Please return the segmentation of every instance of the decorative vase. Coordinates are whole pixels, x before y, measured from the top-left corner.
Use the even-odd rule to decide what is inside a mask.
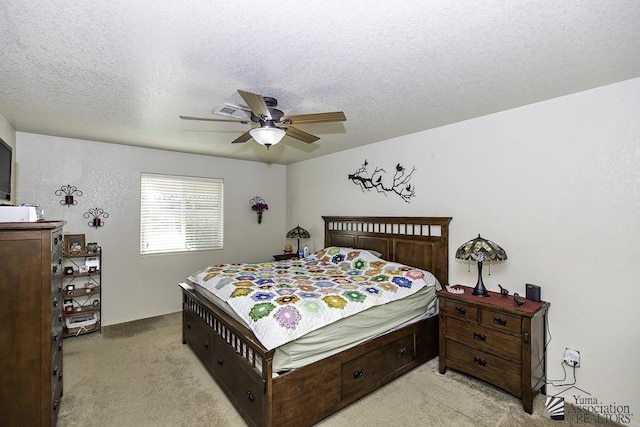
[[[262,216],[263,212],[261,211],[259,211],[257,212],[258,224],[261,224],[262,220]]]

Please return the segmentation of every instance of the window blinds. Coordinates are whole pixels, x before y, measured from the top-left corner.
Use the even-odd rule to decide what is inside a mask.
[[[150,254],[222,249],[224,224],[223,215],[224,179],[177,176],[141,173],[141,254]]]

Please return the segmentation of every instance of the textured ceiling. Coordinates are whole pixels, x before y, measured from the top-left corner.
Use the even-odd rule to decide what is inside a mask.
[[[0,0],[0,113],[19,131],[109,142],[281,164],[287,164],[640,76],[640,0],[564,0],[532,1],[494,0],[472,1],[430,0],[401,1],[329,0],[263,2],[242,0],[220,1],[119,0],[83,2],[72,0]],[[230,143],[250,126],[233,123],[180,121],[179,115],[215,117],[214,111],[226,103],[242,104],[237,88],[277,98],[284,114],[302,114],[341,110],[346,113],[347,122],[298,125],[300,129],[321,137],[311,145],[288,137],[268,151],[253,141],[235,145]]]

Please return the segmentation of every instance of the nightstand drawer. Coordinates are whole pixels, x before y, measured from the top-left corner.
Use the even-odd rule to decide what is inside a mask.
[[[474,321],[474,322],[478,320],[478,308],[474,306],[460,302],[456,301],[447,301],[445,307],[445,311],[447,316]]]
[[[487,327],[515,334],[521,334],[521,318],[519,317],[487,309],[483,309],[481,312],[481,324]]]
[[[521,360],[521,338],[506,334],[487,328],[453,318],[446,318],[446,337],[454,339],[467,345],[508,359]]]
[[[453,340],[446,339],[446,358],[447,366],[474,376],[488,382],[513,394],[518,397],[522,397],[521,380],[521,367],[520,363],[511,362],[480,350],[461,344]]]

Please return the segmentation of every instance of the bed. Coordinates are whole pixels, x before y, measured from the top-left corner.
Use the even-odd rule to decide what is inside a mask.
[[[191,275],[191,280],[181,284],[183,303],[183,343],[188,345],[249,425],[260,426],[288,425],[303,426],[314,424],[437,355],[438,351],[438,317],[434,308],[436,298],[431,286],[424,286],[410,294],[419,316],[412,315],[383,328],[323,351],[315,351],[310,342],[314,340],[335,341],[325,337],[331,327],[324,327],[305,333],[301,338],[275,338],[258,330],[254,332],[248,328],[245,320],[216,300],[216,289],[223,289],[227,283],[218,281],[207,288],[198,275]],[[305,264],[327,259],[341,254],[347,257],[359,257],[375,266],[376,261],[368,256],[378,256],[389,263],[398,263],[406,266],[402,273],[414,278],[417,269],[429,271],[442,286],[448,284],[448,217],[349,217],[325,216],[324,250],[300,261],[285,261],[277,268],[294,270]],[[347,321],[364,318],[364,314],[379,310],[377,314],[362,323],[369,326],[379,322],[370,319],[385,318],[385,311],[395,304],[406,304],[396,300],[364,310],[334,323],[333,332],[357,329]],[[220,269],[211,268],[207,280],[217,275]],[[398,278],[399,289],[405,287],[404,278]],[[354,293],[353,299],[363,298],[361,294]],[[420,300],[429,298],[425,306]],[[305,323],[304,317],[295,325]]]

